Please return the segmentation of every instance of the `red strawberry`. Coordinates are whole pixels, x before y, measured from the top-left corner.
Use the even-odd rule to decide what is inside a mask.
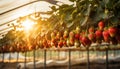
[[[51,47],[51,41],[49,40],[47,40],[48,46]]]
[[[79,41],[81,42],[82,38],[81,34],[79,37]]]
[[[101,39],[102,37],[102,31],[98,30],[94,33],[96,34],[96,39]]]
[[[84,36],[83,38],[82,36],[82,41],[81,41],[83,45],[83,46],[88,47],[91,45],[91,40],[90,42],[89,38]]]
[[[59,43],[58,41],[58,45],[61,49],[63,46],[63,38],[61,36]]]
[[[58,43],[57,40],[54,44],[55,47],[58,47]]]
[[[48,48],[49,47],[48,44],[47,40],[45,39],[44,38],[43,43],[44,48]]]
[[[103,30],[103,29],[105,26],[104,22],[102,21],[101,20],[98,24],[99,29],[102,30]]]
[[[98,30],[95,32],[96,36],[96,42],[99,44],[101,44],[102,40],[102,31]]]
[[[110,38],[109,40],[110,36],[108,30],[104,30],[106,31],[103,31],[102,35],[103,34],[104,41],[109,43],[110,42]]]
[[[75,34],[75,39],[79,40],[80,34],[78,33]]]
[[[67,44],[65,40],[63,42],[64,47],[65,46],[67,46]]]
[[[111,37],[115,37],[117,34],[117,28],[115,27],[110,27],[108,30]]]
[[[57,47],[58,45],[58,43],[56,39],[52,39],[51,42],[51,46],[53,46]]]
[[[89,35],[88,33],[88,38],[93,42],[95,43],[96,41],[96,35],[94,33],[90,33]]]
[[[63,46],[63,41],[59,41],[58,44],[58,45],[61,49]]]
[[[94,27],[90,27],[88,31],[90,33],[94,33]]]

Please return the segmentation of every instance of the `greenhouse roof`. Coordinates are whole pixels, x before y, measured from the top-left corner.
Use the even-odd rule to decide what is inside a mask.
[[[2,35],[5,34],[10,30],[12,29],[7,25],[10,23],[10,22],[20,17],[28,15],[35,12],[44,12],[49,11],[51,10],[50,6],[56,5],[55,6],[65,3],[63,4],[70,4],[72,3],[67,0],[0,0],[0,39]],[[47,16],[42,16],[45,17]]]

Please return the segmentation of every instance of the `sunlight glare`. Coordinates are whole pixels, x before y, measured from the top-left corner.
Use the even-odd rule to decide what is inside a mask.
[[[34,24],[34,22],[30,20],[27,20],[23,22],[22,25],[25,31],[26,30],[27,31],[32,29],[32,28]]]

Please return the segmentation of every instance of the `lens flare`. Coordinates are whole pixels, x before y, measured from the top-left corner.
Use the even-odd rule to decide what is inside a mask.
[[[25,31],[26,30],[27,31],[32,29],[32,28],[34,24],[34,22],[30,20],[27,20],[23,22],[22,25]]]

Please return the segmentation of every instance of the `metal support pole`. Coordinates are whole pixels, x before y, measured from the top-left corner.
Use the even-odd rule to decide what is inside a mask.
[[[4,52],[1,54],[3,55],[2,58],[2,64],[0,68],[2,69],[4,66]]]
[[[17,56],[16,63],[17,64],[16,67],[17,69],[17,66],[19,62],[18,63],[19,57],[19,52],[17,52]]]
[[[60,51],[58,49],[58,60],[60,60]]]
[[[108,64],[108,49],[106,49],[106,69],[109,69]]]
[[[71,69],[71,51],[70,48],[68,54],[69,52],[69,58],[68,69]]]
[[[4,64],[4,53],[3,51],[2,61]]]
[[[116,55],[115,50],[111,50],[113,51],[113,55],[115,58]],[[114,44],[114,46],[115,46],[115,45]]]
[[[36,65],[35,56],[36,58],[35,50],[33,50],[33,54],[34,58],[33,56],[34,65],[34,69],[36,69]]]
[[[87,48],[87,69],[90,69],[90,65],[89,56],[89,48]]]
[[[78,51],[79,53],[79,59],[80,57],[80,51]]]
[[[11,61],[11,51],[9,54],[9,64]]]
[[[19,52],[17,52],[17,61],[16,61],[18,64],[19,56]]]
[[[83,55],[80,57],[84,57],[83,52],[81,54]]]
[[[26,64],[27,60],[26,62],[27,52],[25,52],[25,59],[24,63],[25,69],[26,69]]]
[[[65,58],[67,58],[67,52],[65,50]]]
[[[52,59],[52,51],[50,51],[50,59]]]
[[[46,50],[44,50],[44,69],[46,69],[46,54],[47,56]]]

